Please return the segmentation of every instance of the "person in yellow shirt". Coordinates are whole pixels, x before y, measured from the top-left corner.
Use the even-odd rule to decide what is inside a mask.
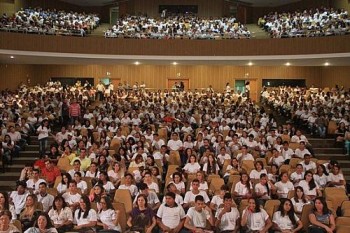
[[[86,149],[84,148],[85,149],[81,149],[80,152],[79,156],[75,156],[71,161],[71,165],[73,165],[76,160],[79,160],[80,162],[80,169],[85,172],[91,164],[91,159],[87,158],[86,155]]]

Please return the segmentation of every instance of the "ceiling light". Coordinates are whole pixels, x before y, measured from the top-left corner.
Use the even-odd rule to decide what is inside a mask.
[[[10,56],[11,59],[14,59],[14,56]]]
[[[137,61],[133,64],[137,65],[140,65],[140,62]]]
[[[176,62],[171,63],[174,65],[175,65],[179,64]]]
[[[292,65],[288,62],[284,65],[288,66]]]
[[[248,65],[251,66],[254,64],[251,62],[249,62]]]
[[[329,66],[330,65],[327,61],[326,63],[325,61],[324,66]]]

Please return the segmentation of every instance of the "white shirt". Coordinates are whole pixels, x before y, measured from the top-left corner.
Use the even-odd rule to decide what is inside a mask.
[[[197,161],[196,163],[192,164],[191,163],[187,163],[183,169],[187,172],[190,173],[195,173],[201,169],[201,167]]]
[[[269,216],[265,210],[264,209],[260,209],[260,212],[250,214],[248,217],[247,226],[249,230],[254,231],[258,231],[262,230],[265,226],[266,221],[268,220]],[[247,210],[246,208],[243,212],[242,216],[244,216]]]
[[[35,183],[33,179],[28,179],[26,183],[27,183],[27,187],[29,188],[33,188],[35,191],[39,190],[39,184],[43,182],[45,183],[47,182],[43,179],[38,179]]]
[[[267,173],[266,169],[262,169],[260,172],[254,169],[254,170],[251,171],[249,177],[250,175],[250,179],[260,179],[260,175],[263,174],[267,174]]]
[[[241,153],[240,152],[237,156],[237,160],[239,161],[250,160],[254,161],[254,157],[250,154],[248,153],[245,155],[244,155]]]
[[[208,210],[204,209],[203,208],[201,212],[199,212],[194,208],[196,207],[190,207],[188,211],[186,216],[190,218],[193,225],[193,226],[201,228],[205,228],[206,226],[206,221],[210,219],[210,212],[209,214]]]
[[[59,224],[57,225],[63,224],[65,221],[70,220],[68,221],[73,221],[73,215],[72,211],[69,207],[64,207],[59,214],[58,213],[56,209],[55,211],[52,207],[50,210],[48,214],[50,218],[53,222],[55,224]]]
[[[175,229],[179,224],[181,220],[185,218],[185,213],[181,205],[176,206],[171,208],[166,205],[167,204],[162,204],[159,208],[157,212],[157,217],[159,217],[164,225],[170,228],[171,229]]]
[[[78,193],[74,194],[74,195],[69,192],[67,192],[63,194],[62,197],[64,198],[65,202],[66,202],[71,205],[71,204],[78,203],[80,201],[81,195]]]
[[[236,227],[237,220],[240,218],[239,212],[238,212],[237,208],[235,208],[231,207],[231,211],[226,213],[222,215],[219,227],[220,231],[233,231]],[[216,213],[216,216],[214,217],[218,218],[218,217],[224,208],[220,208]]]
[[[309,164],[305,164],[305,161],[303,161],[299,163],[302,164],[304,171],[304,172],[310,170],[313,172],[316,170],[316,166],[317,167],[315,162],[311,161],[310,160]]]
[[[134,185],[132,184],[129,186],[125,186],[127,185],[123,184],[119,186],[118,189],[126,189],[130,191],[131,195],[132,196],[136,196],[138,192],[138,188]]]
[[[282,216],[281,211],[278,211],[273,214],[273,219],[272,221],[276,224],[277,224],[279,228],[283,231],[284,230],[293,230],[295,227],[290,219],[288,215]],[[297,223],[299,220],[299,219],[295,213],[294,216]]]
[[[111,209],[106,209],[108,210],[100,210],[102,211],[98,213],[98,218],[100,221],[108,226],[108,229],[115,230],[121,232],[121,228],[119,224],[117,226],[114,224],[115,218],[116,220],[116,215],[115,210]]]
[[[304,200],[299,199],[297,203],[293,197],[291,200],[296,212],[297,212],[301,213],[304,205],[309,204],[311,203],[308,201],[307,200],[305,204],[303,201]]]
[[[169,140],[167,146],[171,149],[169,150],[174,150],[176,151],[180,149],[183,145],[183,144],[181,140],[173,141],[175,140]]]
[[[53,203],[54,199],[54,198],[55,197],[50,194],[46,194],[45,196],[41,196],[39,193],[37,196],[38,202],[41,202],[43,207],[43,211],[46,212],[48,212]]]
[[[293,181],[295,187],[299,186],[299,182],[296,182],[296,180],[302,180],[304,177],[304,172],[303,172],[300,174],[296,173],[298,172],[293,172],[290,176],[291,181]]]
[[[92,221],[97,221],[97,215],[95,210],[94,209],[90,209],[88,214],[86,218],[83,218],[84,213],[82,210],[79,218],[79,215],[78,217],[80,209],[77,209],[74,214],[74,218],[73,223],[78,225],[79,226],[85,224],[89,224],[91,220]]]
[[[285,183],[284,183],[281,181],[280,181],[276,183],[275,186],[280,197],[285,198],[287,198],[288,194],[288,193],[290,190],[294,190],[294,186],[292,182],[288,181]]]
[[[175,201],[177,205],[181,205],[182,206],[184,202],[183,197],[180,195],[176,193],[175,196]],[[165,201],[165,195],[162,202],[164,205],[165,203],[166,199]]]
[[[322,176],[317,175],[319,174],[314,174],[313,177],[318,186],[324,188],[326,185],[328,181],[328,175],[327,177],[324,173]]]
[[[25,205],[25,203],[26,199],[29,194],[29,192],[25,192],[24,194],[20,195],[19,195],[17,191],[13,191],[10,196],[14,204],[16,214],[20,214]]]
[[[250,191],[245,184],[242,184],[240,180],[238,183],[236,183],[234,191],[238,193],[238,195],[242,196],[248,194]],[[250,188],[252,189],[253,188],[252,184],[250,184]]]
[[[207,203],[210,201],[210,200],[206,192],[205,191],[201,191],[197,194],[195,194],[191,191],[187,191],[189,192],[186,192],[184,200],[184,203],[194,202],[195,201],[195,197],[199,195],[202,195],[204,199],[204,202]]]
[[[39,140],[45,138],[46,138],[50,135],[48,134],[52,131],[50,129],[44,126],[45,127],[39,126],[37,130],[38,134],[39,132],[38,139]]]

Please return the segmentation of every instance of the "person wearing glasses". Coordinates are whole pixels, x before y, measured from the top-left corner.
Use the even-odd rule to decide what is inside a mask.
[[[97,232],[104,233],[117,233],[121,232],[121,227],[119,223],[119,211],[114,209],[112,205],[112,202],[110,198],[106,196],[105,196],[101,198],[100,203],[100,209],[97,216],[98,219],[97,224]]]
[[[8,210],[3,210],[5,211],[0,211],[0,233],[18,233],[20,232],[18,228],[10,223],[12,216],[11,212]]]

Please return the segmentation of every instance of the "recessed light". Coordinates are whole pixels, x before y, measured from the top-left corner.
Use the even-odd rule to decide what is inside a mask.
[[[14,59],[14,56],[10,56],[11,59]]]
[[[179,64],[176,62],[171,63],[174,65],[175,65]]]
[[[288,66],[292,65],[288,62],[284,65]]]
[[[249,62],[248,65],[251,66],[254,64],[251,62]]]
[[[329,66],[330,65],[327,61],[326,63],[325,61],[324,66]]]
[[[140,62],[137,61],[133,64],[137,65],[140,65]]]

